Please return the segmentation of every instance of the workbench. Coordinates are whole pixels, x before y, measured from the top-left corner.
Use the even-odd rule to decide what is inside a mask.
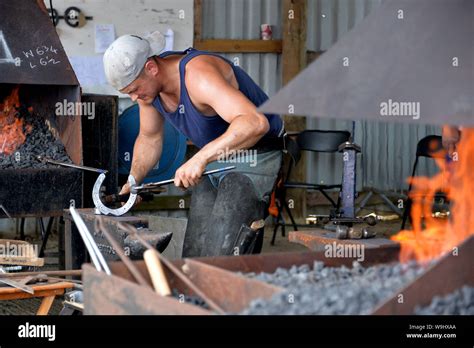
[[[23,291],[23,290],[11,287],[0,287],[0,300],[14,300],[34,298],[43,298],[39,308],[36,313],[38,315],[47,315],[51,307],[56,296],[60,296],[64,294],[66,290],[74,287],[74,284],[69,282],[57,282],[55,283],[51,283],[32,285],[31,286],[34,290],[34,294],[31,294]]]

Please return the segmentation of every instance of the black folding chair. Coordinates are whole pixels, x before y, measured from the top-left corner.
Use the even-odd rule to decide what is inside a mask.
[[[292,223],[294,230],[298,230],[298,226],[295,221],[292,215],[286,199],[286,193],[287,189],[298,189],[315,190],[321,192],[324,196],[330,202],[334,209],[338,210],[340,205],[340,198],[335,202],[328,194],[325,190],[336,189],[342,190],[342,184],[329,185],[325,185],[303,182],[294,182],[289,180],[292,168],[299,162],[301,155],[301,151],[319,152],[334,153],[339,151],[338,148],[341,144],[349,140],[351,135],[349,131],[305,130],[298,135],[295,142],[289,142],[287,146],[290,147],[287,152],[290,153],[290,162],[286,174],[286,178],[282,185],[276,188],[276,204],[278,208],[278,212],[272,237],[271,244],[274,245],[275,240],[278,228],[282,227],[282,236],[285,236],[285,228],[286,224],[282,216],[283,209],[285,209]]]
[[[421,139],[417,144],[416,157],[413,168],[412,172],[411,177],[415,176],[419,160],[420,157],[435,158],[444,158],[447,152],[443,151],[442,140],[441,136],[434,135],[430,135]],[[406,221],[410,215],[412,204],[412,200],[408,198],[403,215],[401,230],[405,229]],[[410,182],[408,190],[408,197],[412,188],[412,183]],[[444,195],[439,193],[435,195],[435,199],[436,198],[444,197]]]

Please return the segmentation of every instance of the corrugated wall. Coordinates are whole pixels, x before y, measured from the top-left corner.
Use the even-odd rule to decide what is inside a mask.
[[[202,35],[204,39],[260,39],[260,25],[265,23],[273,25],[273,38],[281,38],[281,0],[203,0],[203,24]],[[267,94],[274,95],[281,87],[281,72],[280,55],[274,54],[222,54],[232,61],[238,61],[239,65],[258,83]]]
[[[363,147],[358,168],[358,189],[365,187],[373,187],[385,190],[399,190],[407,188],[406,179],[410,174],[418,139],[430,134],[439,134],[439,128],[430,126],[416,125],[355,122],[355,141]],[[281,0],[203,0],[203,38],[254,39],[259,38],[260,24],[265,23],[273,25],[273,34],[275,38],[281,38]],[[326,50],[384,0],[308,0],[308,12],[307,49],[314,51]],[[280,56],[276,54],[224,54],[229,60],[237,59],[240,64],[259,85],[271,96],[281,87],[281,73]],[[332,183],[340,181],[343,172],[340,155],[314,154],[307,157],[308,163],[307,178],[314,182]],[[308,118],[307,129],[346,129],[352,131],[352,122],[345,122]],[[436,171],[434,163],[429,160],[422,160],[419,165],[420,173],[432,173]]]
[[[415,158],[416,145],[418,140],[429,134],[439,134],[439,129],[433,126],[367,122],[358,120],[355,124],[354,140],[363,148],[358,168],[358,189],[365,187],[373,187],[384,190],[399,190],[407,188],[406,179],[411,173],[411,169]],[[308,15],[307,48],[313,51],[325,51],[375,8],[381,4],[383,0],[308,0]],[[307,176],[318,182],[330,183],[341,179],[342,174],[342,166],[339,158],[326,154],[314,155],[308,156],[308,166]],[[307,129],[346,129],[352,132],[353,126],[352,122],[322,120],[307,118]],[[436,169],[432,160],[421,160],[419,165],[420,173],[434,173]]]

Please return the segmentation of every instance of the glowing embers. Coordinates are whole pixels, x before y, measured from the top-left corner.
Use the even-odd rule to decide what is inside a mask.
[[[20,107],[19,96],[19,87],[17,86],[12,91],[10,95],[6,97],[0,105],[0,154],[11,155],[19,146],[25,142],[27,134],[31,132],[32,128],[31,125],[25,124],[22,118],[18,117],[19,115],[18,108]]]

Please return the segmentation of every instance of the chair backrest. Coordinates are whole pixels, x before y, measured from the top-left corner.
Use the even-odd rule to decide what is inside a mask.
[[[321,130],[305,130],[298,135],[297,140],[298,145],[301,150],[317,152],[337,152],[340,145],[350,139],[351,134],[347,131]]]
[[[417,147],[416,156],[418,157],[441,158],[445,158],[446,152],[442,145],[442,137],[437,135],[430,135],[423,138],[418,142]]]

